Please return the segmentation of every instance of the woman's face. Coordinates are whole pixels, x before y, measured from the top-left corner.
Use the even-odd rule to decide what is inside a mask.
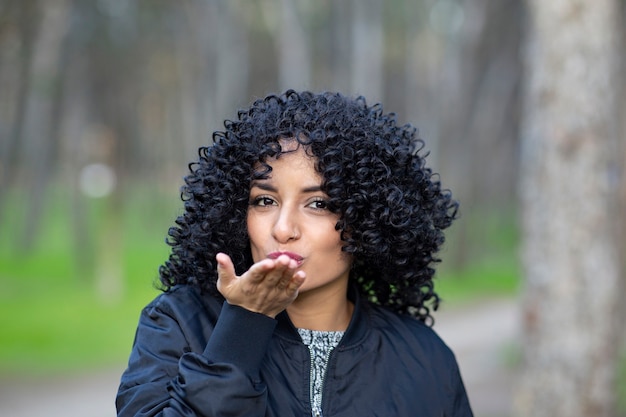
[[[338,289],[346,285],[349,275],[351,256],[341,251],[342,243],[339,232],[334,228],[339,216],[327,210],[327,195],[320,190],[322,178],[314,169],[315,158],[307,156],[295,140],[281,142],[285,151],[279,158],[266,161],[273,168],[267,179],[255,180],[251,183],[250,200],[247,217],[247,226],[254,263],[267,258],[275,258],[282,254],[286,254],[297,261],[300,265],[299,269],[306,273],[306,279],[300,290],[300,294],[311,290]]]

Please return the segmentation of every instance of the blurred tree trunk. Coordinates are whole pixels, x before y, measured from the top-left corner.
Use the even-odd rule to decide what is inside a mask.
[[[621,146],[619,152],[621,156],[621,178],[620,209],[620,219],[626,219],[626,119],[626,79],[620,76],[619,83],[619,89],[620,93],[617,106],[619,110],[618,119],[620,122],[618,129],[618,135],[621,139],[619,142]],[[626,254],[626,220],[621,221],[620,234],[621,238],[619,242],[619,254]],[[622,276],[622,292],[626,291],[626,257],[622,256],[622,262],[621,266]],[[621,342],[620,349],[622,353],[622,357],[626,357],[626,328],[626,324],[621,331]],[[626,73],[626,53],[622,52],[620,56],[620,64],[618,73],[622,74]],[[621,18],[623,23],[626,19],[626,2],[622,2]],[[620,47],[623,49],[626,44],[626,30],[621,30],[622,37]],[[621,316],[626,318],[626,303],[621,303],[621,308],[619,312]],[[626,399],[620,403],[626,406]]]
[[[617,311],[620,295],[620,260],[618,248],[617,183],[616,96],[618,89],[617,66],[620,26],[618,0],[602,0],[591,2],[580,0],[547,2],[542,0],[530,0],[528,41],[525,59],[528,79],[527,92],[524,110],[521,184],[523,241],[522,252],[526,284],[523,302],[524,354],[523,372],[516,398],[515,413],[519,416],[589,416],[600,417],[613,415],[617,342],[624,321]]]
[[[139,172],[139,162],[142,157],[138,120],[139,110],[137,106],[139,97],[137,85],[141,72],[137,63],[142,61],[144,51],[138,47],[137,36],[138,10],[126,4],[119,10],[114,2],[98,5],[97,10],[106,17],[95,24],[92,40],[87,55],[87,79],[90,95],[92,121],[87,132],[90,142],[90,163],[103,164],[113,171],[116,182],[110,194],[103,196],[98,222],[102,229],[95,235],[94,274],[94,286],[97,294],[103,301],[117,302],[124,292],[123,259],[124,228],[123,221],[125,206],[127,202],[125,188],[129,184],[128,180]]]
[[[426,140],[430,163],[434,170],[438,171],[439,161],[439,142],[440,138],[437,132],[439,114],[432,104],[436,101],[435,87],[440,65],[440,57],[433,45],[438,44],[438,40],[428,28],[428,20],[421,16],[427,16],[427,7],[414,7],[413,0],[404,0],[405,36],[405,52],[406,58],[404,71],[405,105],[407,118],[417,125],[420,130],[420,136]]]
[[[490,0],[476,0],[472,2],[461,3],[453,1],[434,1],[430,9],[429,23],[440,44],[434,48],[438,53],[439,66],[434,76],[436,87],[434,104],[437,124],[436,130],[440,138],[437,150],[440,156],[440,170],[446,175],[448,187],[455,191],[455,197],[462,203],[461,212],[474,213],[477,201],[476,191],[476,182],[471,176],[472,164],[478,148],[475,143],[477,138],[469,136],[468,130],[475,102],[479,100],[478,92],[481,79],[488,61],[484,55],[484,45],[488,35],[487,27],[490,8],[494,2]],[[461,270],[469,264],[479,245],[471,245],[470,221],[464,221],[454,226],[455,246],[448,261],[455,269]]]
[[[216,102],[219,106],[218,112],[223,120],[225,114],[230,118],[236,109],[242,106],[241,98],[246,96],[249,74],[248,49],[247,38],[244,27],[244,23],[240,17],[235,2],[225,0],[218,3],[219,14],[220,18],[217,27],[217,65],[215,82]],[[310,59],[306,59],[309,54],[306,48],[306,42],[302,39],[303,45],[293,45],[298,48],[303,47],[302,56],[291,57],[295,59],[305,59],[300,65],[310,66]],[[222,121],[211,126],[222,128]],[[308,79],[309,75],[303,73],[304,79]],[[283,34],[291,37],[293,34]],[[303,69],[296,65],[296,69]],[[202,134],[207,136],[208,131]]]
[[[69,202],[70,208],[71,230],[73,245],[73,251],[77,275],[77,281],[81,284],[91,284],[94,262],[94,239],[93,232],[89,226],[89,220],[87,200],[80,187],[80,170],[90,162],[89,147],[90,143],[87,136],[88,126],[90,97],[86,88],[85,54],[75,52],[68,58],[66,76],[68,81],[65,85],[66,110],[62,136],[64,143],[62,150],[64,158],[59,161],[63,166],[64,175],[63,182],[71,187]]]
[[[17,88],[7,85],[3,86],[4,94],[3,99],[7,99],[7,95],[14,99],[10,102],[6,102],[6,108],[12,109],[10,128],[6,130],[7,135],[0,143],[0,222],[7,197],[5,193],[16,177],[19,164],[20,149],[19,145],[22,138],[25,122],[27,100],[31,79],[30,75],[33,58],[33,51],[36,33],[40,18],[40,14],[35,1],[25,1],[19,4],[15,1],[6,5],[5,13],[14,15],[18,23],[17,28],[20,45],[19,46],[18,62],[15,67],[10,66],[9,70],[16,79]],[[5,51],[9,48],[3,43],[3,47]],[[15,94],[8,94],[12,89]],[[5,24],[11,21],[8,17]]]
[[[335,91],[343,91],[347,93],[347,89],[350,84],[350,67],[347,63],[350,55],[350,28],[346,24],[350,19],[350,12],[349,3],[344,1],[339,1],[335,2],[330,2],[330,24],[329,37],[327,40],[328,47],[326,48],[330,52],[328,56],[329,63],[328,68],[331,72],[330,77],[330,84]]]
[[[275,32],[279,39],[279,62],[278,71],[279,75],[278,84],[281,92],[287,89],[294,89],[298,90],[311,88],[311,53],[309,43],[310,41],[306,31],[306,23],[299,12],[297,2],[293,0],[281,0],[281,17],[280,30]]]
[[[218,81],[215,68],[222,59],[218,50],[223,49],[224,37],[220,35],[222,25],[226,26],[229,22],[223,14],[225,7],[222,1],[187,2],[183,10],[185,19],[188,23],[186,29],[180,32],[173,46],[175,82],[174,100],[164,100],[165,113],[170,116],[165,119],[171,121],[162,142],[164,155],[176,155],[174,167],[179,167],[182,163],[196,156],[198,147],[208,143],[211,127],[217,126],[219,98],[216,90]],[[161,86],[163,98],[168,96],[170,86]],[[171,137],[179,137],[179,141],[172,141]],[[230,81],[224,80],[225,84],[230,85]],[[182,146],[182,152],[176,150]]]
[[[24,114],[19,116],[18,122],[24,126],[16,126],[22,145],[27,157],[25,162],[32,167],[31,177],[26,179],[32,185],[28,188],[31,193],[27,208],[25,229],[20,240],[20,245],[23,250],[29,250],[33,244],[40,225],[42,211],[45,206],[44,201],[48,184],[54,170],[56,154],[58,150],[60,121],[62,117],[63,88],[62,83],[64,73],[61,69],[64,51],[64,41],[69,25],[69,2],[60,0],[41,8],[42,17],[34,46],[30,71],[26,76],[30,77],[23,110]]]
[[[352,32],[351,93],[363,94],[367,99],[370,105],[384,100],[383,93],[383,64],[384,60],[383,47],[384,38],[383,25],[383,3],[376,0],[355,0],[351,1],[352,9]]]

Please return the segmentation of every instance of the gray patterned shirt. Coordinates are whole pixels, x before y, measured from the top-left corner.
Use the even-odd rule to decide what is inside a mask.
[[[339,343],[345,332],[339,331],[319,331],[304,329],[297,329],[300,335],[304,344],[309,348],[311,358],[310,393],[312,412],[312,417],[322,417],[322,412],[321,408],[322,400],[322,391],[328,363],[329,357],[332,351]]]

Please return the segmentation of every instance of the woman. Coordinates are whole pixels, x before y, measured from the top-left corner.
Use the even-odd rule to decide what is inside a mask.
[[[411,125],[398,126],[393,114],[384,114],[380,106],[368,106],[362,97],[354,100],[336,93],[287,92],[280,96],[269,96],[238,113],[237,120],[225,122],[225,131],[215,133],[213,146],[200,149],[199,160],[191,165],[182,190],[185,209],[169,232],[172,253],[159,272],[164,292],[143,310],[127,369],[123,375],[117,398],[118,416],[472,416],[471,410],[454,355],[429,326],[439,300],[432,283],[435,255],[444,241],[443,231],[455,219],[456,205],[418,154],[422,144]]]

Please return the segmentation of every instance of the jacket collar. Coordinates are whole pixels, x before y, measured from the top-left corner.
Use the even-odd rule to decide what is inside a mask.
[[[360,294],[355,285],[350,285],[348,291],[348,299],[354,303],[354,311],[348,327],[338,347],[340,350],[348,349],[353,346],[361,343],[367,332],[370,327],[370,319],[369,314],[370,304]],[[276,318],[278,322],[275,332],[278,336],[289,341],[301,343],[301,339],[297,330],[290,319],[286,311],[282,311]]]

